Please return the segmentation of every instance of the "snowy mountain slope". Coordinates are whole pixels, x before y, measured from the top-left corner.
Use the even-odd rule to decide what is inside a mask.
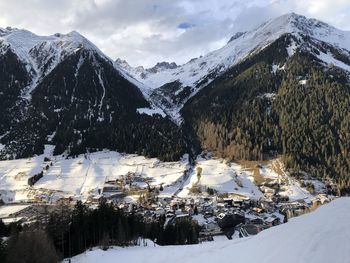
[[[96,46],[83,36],[77,32],[73,31],[67,34],[62,34],[58,33],[50,36],[39,36],[27,30],[7,27],[9,28],[4,29],[0,28],[0,42],[3,47],[2,52],[9,48],[16,54],[19,56],[22,61],[35,68],[42,69],[43,65],[56,57],[58,59],[54,65],[56,65],[63,59],[69,55],[76,52],[81,49],[97,52],[103,57],[107,58]]]
[[[2,148],[0,152],[1,158],[31,156],[42,152],[48,137],[53,134],[51,139],[56,145],[56,153],[66,151],[71,152],[77,145],[79,154],[91,147],[108,147],[135,153],[136,147],[141,151],[158,152],[148,143],[158,137],[157,141],[167,144],[178,143],[177,139],[168,140],[173,132],[179,132],[163,112],[148,100],[148,96],[142,84],[128,75],[86,38],[74,31],[67,34],[57,34],[50,36],[38,36],[26,30],[8,28],[0,30],[0,64],[2,85],[0,87],[0,100],[5,102],[0,108],[1,112],[0,119],[0,131]],[[103,141],[96,138],[105,133],[103,137],[108,139]],[[137,140],[135,135],[142,130]],[[91,146],[83,146],[84,141]],[[174,148],[169,155],[173,154]]]
[[[88,40],[77,32],[74,31],[67,34],[57,34],[50,36],[39,36],[29,31],[22,29],[10,28],[0,29],[1,54],[5,52],[9,49],[18,56],[21,61],[25,64],[28,71],[32,77],[32,82],[26,91],[26,97],[30,98],[29,96],[41,79],[51,72],[53,68],[54,68],[66,58],[71,55],[82,49],[97,53],[102,57],[108,60],[106,56],[93,44]]]
[[[179,112],[185,102],[202,88],[221,75],[234,65],[236,65],[248,57],[258,53],[282,36],[288,34],[294,36],[294,40],[286,48],[289,56],[292,56],[305,42],[310,41],[317,43],[326,43],[337,49],[349,57],[350,37],[350,32],[342,31],[317,20],[308,18],[292,13],[273,19],[250,31],[237,34],[222,48],[199,58],[194,59],[183,65],[172,68],[166,68],[162,70],[153,72],[142,68],[143,67],[132,68],[125,61],[118,64],[130,75],[146,85],[152,92],[153,96],[158,102],[164,110],[179,122],[180,117]],[[349,71],[349,65],[343,63],[334,57],[330,52],[325,51],[318,54],[319,59],[327,64],[331,63],[344,69]],[[167,94],[168,85],[172,83],[171,90],[171,94]],[[306,35],[310,40],[304,39]]]
[[[176,263],[174,262],[199,263],[214,262],[275,263],[283,262],[286,263],[326,263],[330,262],[339,263],[348,263],[350,258],[350,252],[348,248],[348,244],[350,240],[350,231],[348,227],[348,222],[350,219],[350,198],[341,198],[319,208],[315,212],[291,219],[288,223],[268,229],[255,236],[249,238],[237,239],[230,241],[222,241],[210,242],[197,245],[181,246],[149,247],[114,248],[104,251],[96,249],[77,256],[73,258],[72,262],[77,263],[88,263],[93,262],[110,263],[116,260],[132,262],[154,263],[161,262]]]
[[[118,66],[126,70],[128,72],[133,74],[130,75],[141,75],[141,78],[146,78],[148,74],[154,74],[169,70],[175,69],[179,66],[174,62],[171,63],[167,62],[160,62],[158,63],[154,66],[150,68],[146,68],[146,69],[142,66],[135,67],[130,66],[126,60],[122,60],[118,58],[115,62]]]
[[[23,98],[30,99],[32,91],[36,88],[43,79],[48,74],[68,57],[77,53],[82,50],[89,53],[92,56],[98,56],[115,67],[118,73],[141,90],[146,99],[151,102],[150,108],[157,111],[161,111],[149,98],[149,93],[147,88],[140,82],[126,74],[124,69],[119,65],[118,61],[114,62],[101,51],[91,42],[83,36],[77,32],[73,31],[67,34],[62,34],[58,33],[51,36],[39,36],[27,30],[7,27],[6,29],[0,28],[0,54],[4,53],[9,49],[18,56],[20,60],[24,63],[29,75],[31,76],[31,82],[22,92]],[[152,69],[152,72],[164,68],[177,66],[172,64],[161,63]],[[80,56],[79,61],[76,66],[76,71],[75,75],[77,75],[79,70],[85,59],[83,56]],[[100,67],[96,61],[95,66]]]

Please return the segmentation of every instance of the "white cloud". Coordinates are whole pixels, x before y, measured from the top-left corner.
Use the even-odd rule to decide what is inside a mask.
[[[112,58],[120,57],[127,60],[133,65],[141,65],[151,66],[157,62],[165,60],[183,63],[192,58],[206,53],[223,45],[236,31],[249,29],[270,18],[292,11],[322,20],[342,29],[350,29],[350,1],[344,0],[219,0],[97,0],[0,0],[0,26],[11,26],[25,28],[39,34],[50,34],[75,30],[79,31],[100,47],[104,52]],[[182,25],[182,29],[177,26]]]

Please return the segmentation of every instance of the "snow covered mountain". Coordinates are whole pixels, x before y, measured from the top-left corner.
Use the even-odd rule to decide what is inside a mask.
[[[338,51],[336,52],[342,54],[348,57],[350,44],[350,32],[341,31],[320,21],[291,13],[279,17],[271,20],[248,32],[239,32],[233,36],[229,42],[222,48],[199,58],[193,59],[183,65],[172,68],[152,72],[139,67],[134,69],[124,64],[124,68],[130,75],[146,85],[152,91],[152,95],[157,103],[176,120],[181,121],[179,112],[186,101],[204,87],[224,73],[230,68],[240,63],[249,57],[256,55],[284,35],[288,35],[293,36],[293,40],[285,47],[291,57],[296,51],[296,50],[307,43],[312,43],[313,46],[325,43]],[[350,61],[341,59],[326,50],[316,55],[319,59],[327,64],[333,64],[350,72]],[[123,63],[119,65],[123,68]]]
[[[45,143],[55,143],[55,154],[66,151],[71,154],[84,152],[89,148],[93,149],[102,148],[118,148],[122,151],[137,152],[149,155],[159,156],[159,151],[165,151],[168,157],[177,151],[180,157],[184,151],[167,148],[172,144],[183,145],[182,140],[174,137],[181,138],[181,132],[161,111],[154,109],[139,89],[142,85],[119,70],[116,64],[106,56],[93,44],[77,32],[73,32],[66,34],[56,34],[52,36],[38,36],[26,30],[8,28],[0,30],[0,63],[1,75],[0,100],[4,102],[0,107],[2,114],[0,115],[1,154],[4,158],[29,156],[42,152]],[[168,146],[158,149],[153,145],[151,150],[150,142],[158,136],[158,142]]]
[[[4,29],[0,28],[1,54],[5,54],[9,50],[16,54],[20,60],[24,63],[26,68],[32,79],[32,83],[27,88],[26,93],[26,97],[30,96],[30,93],[43,78],[50,73],[52,69],[53,69],[67,57],[77,52],[81,49],[88,50],[92,52],[97,52],[102,57],[108,60],[97,47],[81,35],[74,31],[67,34],[57,34],[50,36],[38,36],[29,31],[23,29],[9,28]]]
[[[160,62],[158,63],[154,66],[150,68],[145,69],[143,66],[136,67],[134,68],[129,65],[126,60],[117,59],[115,62],[116,62],[117,66],[118,66],[130,73],[131,71],[133,76],[134,75],[140,75],[141,79],[145,79],[147,78],[149,74],[154,74],[168,70],[176,69],[179,66],[174,62],[170,62],[172,63],[166,62]]]
[[[319,21],[294,14],[289,14],[263,24],[255,30],[246,33],[228,43],[225,47],[208,55],[207,59],[222,57],[227,63],[220,62],[224,69],[218,74],[204,76],[199,81],[184,88],[180,81],[166,84],[154,90],[151,97],[156,98],[166,107],[165,111],[173,112],[182,118],[185,131],[193,138],[192,145],[200,150],[205,149],[228,159],[259,160],[283,153],[287,166],[298,171],[302,170],[320,178],[330,177],[342,185],[340,192],[350,192],[350,146],[349,142],[350,108],[350,33],[341,31]]]
[[[127,248],[113,248],[106,251],[96,249],[77,256],[71,260],[75,263],[88,263],[98,261],[102,263],[108,263],[115,262],[116,259],[127,262],[138,262],[151,263],[166,262],[170,263],[175,262],[202,263],[211,262],[215,262],[274,263],[282,262],[287,263],[326,263],[330,262],[341,263],[348,263],[350,256],[350,252],[348,248],[348,243],[350,239],[350,232],[348,228],[348,222],[350,219],[350,211],[348,208],[350,204],[350,198],[341,198],[321,207],[312,213],[291,219],[288,223],[268,229],[253,237],[232,240],[209,242],[197,245],[152,247],[154,246]]]
[[[136,153],[168,160],[177,160],[186,152],[193,157],[205,149],[220,157],[241,160],[259,160],[282,154],[288,159],[289,166],[309,172],[318,177],[328,176],[336,178],[350,193],[350,147],[349,143],[350,81],[350,33],[339,30],[322,22],[292,13],[271,20],[250,31],[236,33],[224,47],[180,66],[173,63],[162,62],[149,69],[141,67],[133,68],[124,60],[113,61],[101,52],[98,48],[77,32],[47,36],[38,36],[28,31],[10,28],[0,29],[0,102],[0,154],[3,158],[31,156],[42,152],[46,143],[55,144],[55,154],[66,152],[76,154],[105,148],[121,152]]]

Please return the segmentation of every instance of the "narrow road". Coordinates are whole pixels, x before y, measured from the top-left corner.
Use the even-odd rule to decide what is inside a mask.
[[[183,179],[178,190],[176,190],[176,191],[173,195],[173,197],[175,197],[182,191],[185,184],[189,178],[191,173],[194,171],[194,166],[191,165],[185,172],[183,176]]]

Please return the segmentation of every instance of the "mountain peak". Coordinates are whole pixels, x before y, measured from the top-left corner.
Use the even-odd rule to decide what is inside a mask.
[[[147,69],[147,71],[152,73],[156,73],[160,71],[171,69],[174,69],[178,67],[176,63],[175,62],[171,62],[171,63],[163,61],[164,62],[159,62],[154,66],[151,68]]]
[[[79,51],[83,50],[89,52],[98,54],[99,56],[107,61],[111,60],[101,52],[93,43],[76,31],[65,34],[58,33],[48,36],[40,36],[24,29],[17,29],[8,27],[5,29],[0,29],[0,53],[4,53],[10,50],[24,63],[29,74],[34,77],[33,82],[30,86],[29,93],[35,86],[37,81],[45,75],[49,73],[52,69],[67,57]]]
[[[0,27],[0,37],[6,36],[7,35],[16,30],[19,30],[16,28],[8,27],[4,28]]]
[[[276,26],[280,27],[284,29],[286,33],[294,33],[306,35],[316,38],[319,40],[328,42],[330,41],[334,44],[347,38],[348,32],[340,30],[324,22],[317,19],[312,18],[308,18],[305,16],[294,13],[289,13],[271,20],[263,24],[262,27],[272,27]],[[348,43],[346,43],[344,47],[348,47]]]
[[[27,30],[8,27],[6,29],[0,28],[0,40],[2,40],[2,44],[6,46],[19,56],[19,58],[27,64],[31,62],[30,52],[36,49],[40,49],[45,48],[52,51],[56,53],[58,52],[66,54],[74,53],[76,51],[82,48],[102,54],[102,52],[91,42],[79,33],[77,31],[73,31],[67,34],[56,33],[56,34],[48,36],[40,36],[33,33]]]
[[[185,64],[164,70],[162,65],[170,65],[161,63],[157,64],[154,70],[149,70],[139,71],[132,68],[125,68],[126,71],[134,78],[155,92],[159,92],[160,89],[171,86],[177,89],[177,94],[181,94],[186,93],[185,99],[181,99],[181,103],[185,103],[187,99],[194,95],[202,88],[206,86],[219,76],[224,73],[230,68],[243,61],[248,57],[260,52],[280,38],[285,35],[292,35],[291,43],[286,43],[285,47],[289,57],[293,55],[301,44],[305,41],[305,35],[316,42],[322,42],[339,48],[346,49],[350,46],[350,32],[342,31],[316,19],[310,19],[304,16],[294,13],[288,13],[267,21],[254,29],[246,32],[239,32],[232,36],[230,40],[225,46],[206,55],[190,61]],[[167,104],[175,117],[182,105],[173,104],[168,104],[169,98]],[[329,60],[327,54],[320,54],[325,57],[319,58],[327,63],[334,60]],[[172,86],[176,83],[176,87]]]

